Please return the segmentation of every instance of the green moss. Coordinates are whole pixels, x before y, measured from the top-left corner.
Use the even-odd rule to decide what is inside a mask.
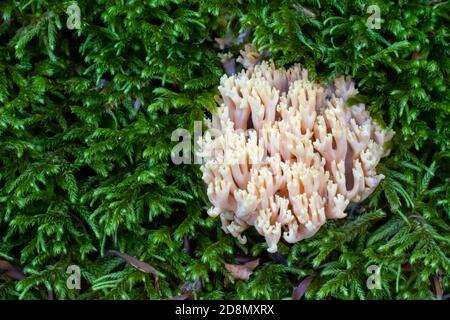
[[[7,0],[1,2],[0,51],[0,259],[9,261],[25,272],[27,278],[17,281],[0,272],[0,299],[46,299],[51,295],[59,299],[156,299],[180,295],[182,285],[200,279],[203,288],[195,295],[199,298],[289,298],[293,288],[307,275],[315,276],[306,294],[306,298],[375,299],[433,299],[436,295],[435,284],[440,277],[443,292],[449,292],[450,212],[450,183],[449,6],[448,2],[373,1],[380,7],[380,29],[369,29],[366,25],[369,15],[363,1],[304,1],[301,6],[294,1],[250,1],[241,4],[223,1],[144,1],[82,0],[76,2]],[[252,30],[250,38],[261,49],[268,49],[278,65],[288,65],[297,61],[307,67],[313,76],[324,82],[341,74],[351,74],[359,86],[358,100],[368,103],[372,115],[396,131],[391,154],[378,168],[387,177],[369,199],[351,210],[347,219],[330,222],[313,238],[291,246],[281,245],[282,259],[267,255],[261,238],[250,233],[248,245],[243,246],[221,231],[219,221],[207,218],[205,189],[196,165],[175,166],[170,159],[172,131],[177,128],[193,129],[193,121],[204,119],[215,106],[214,95],[223,71],[217,55],[220,51],[213,38],[235,35],[248,28]],[[233,263],[238,255],[261,256],[262,264],[247,282],[233,280],[227,283],[224,262]],[[107,254],[111,248],[137,257],[159,270],[158,286],[150,274],[142,272],[118,258]],[[68,265],[79,265],[83,279],[81,290],[70,290],[66,285]],[[369,290],[366,285],[368,265],[381,265],[381,290]],[[67,27],[67,7],[75,2],[81,8],[81,28],[72,30]],[[235,53],[243,46],[239,44],[228,49]]]

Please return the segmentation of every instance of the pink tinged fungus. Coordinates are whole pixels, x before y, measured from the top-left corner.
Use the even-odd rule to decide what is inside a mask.
[[[350,202],[360,202],[369,196],[384,177],[375,170],[381,158],[389,154],[383,145],[392,138],[394,132],[383,129],[373,121],[363,104],[348,106],[347,100],[358,93],[354,83],[350,77],[336,79],[333,85],[326,88],[308,80],[308,72],[296,65],[287,70],[283,68],[277,69],[273,63],[264,61],[256,65],[258,58],[249,46],[238,61],[248,68],[238,74],[222,77],[220,87],[220,106],[207,125],[214,134],[207,132],[199,142],[201,155],[205,163],[201,166],[204,181],[208,185],[207,194],[212,206],[207,213],[213,217],[220,216],[223,230],[245,243],[247,238],[241,234],[251,226],[266,239],[269,252],[276,252],[279,240],[294,243],[313,236],[328,219],[338,219],[346,217],[345,210]]]

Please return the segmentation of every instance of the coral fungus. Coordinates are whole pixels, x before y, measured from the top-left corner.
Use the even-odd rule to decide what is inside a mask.
[[[272,62],[264,62],[234,75],[223,75],[219,88],[221,95],[221,105],[208,123],[209,130],[200,140],[200,155],[206,160],[202,166],[203,179],[208,186],[207,193],[213,206],[207,213],[211,216],[220,216],[223,229],[245,243],[247,238],[241,234],[252,225],[266,240],[269,252],[276,252],[280,238],[291,244],[314,235],[327,220],[346,217],[345,210],[349,202],[360,202],[370,195],[383,177],[375,169],[381,157],[387,154],[383,144],[392,138],[392,132],[383,129],[371,119],[363,104],[348,106],[346,101],[358,92],[350,78],[339,77],[327,88],[308,80],[308,71],[296,65],[288,69],[277,69]]]

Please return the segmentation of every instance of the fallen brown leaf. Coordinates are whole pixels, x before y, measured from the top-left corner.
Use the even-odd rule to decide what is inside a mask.
[[[438,300],[442,300],[443,298],[442,281],[442,276],[438,274],[438,275],[433,276],[434,287],[435,291],[436,299]]]
[[[417,60],[421,58],[422,58],[423,54],[420,52],[414,52],[411,57],[413,60]]]
[[[313,276],[311,275],[302,280],[298,286],[294,288],[292,295],[293,299],[296,300],[301,300],[305,293],[308,287],[313,279]]]
[[[180,295],[167,298],[167,300],[191,300],[192,298],[192,294],[190,293],[185,293]]]
[[[192,250],[191,241],[189,237],[188,236],[184,236],[183,241],[183,252],[184,252],[188,255],[190,255]]]
[[[230,264],[225,264],[226,269],[230,274],[233,278],[241,280],[248,280],[253,271],[260,263],[260,258],[253,260],[246,263],[242,265]]]
[[[180,295],[167,298],[167,300],[191,300],[195,299],[194,294],[196,292],[200,291],[202,288],[202,284],[201,280],[197,278],[196,280],[189,282],[184,283],[180,288],[181,289],[181,293]]]
[[[189,282],[184,283],[181,287],[181,289],[182,293],[191,293],[200,291],[202,288],[202,282],[198,277],[196,280]]]
[[[135,257],[118,251],[116,250],[109,250],[106,254],[111,254],[116,256],[122,259],[140,271],[151,274],[153,275],[155,282],[155,286],[158,287],[159,285],[158,271],[153,267],[147,263],[139,260]]]
[[[13,265],[8,261],[0,259],[0,273],[4,273],[5,274],[9,277],[14,280],[20,280],[25,278],[25,274],[18,268]]]

